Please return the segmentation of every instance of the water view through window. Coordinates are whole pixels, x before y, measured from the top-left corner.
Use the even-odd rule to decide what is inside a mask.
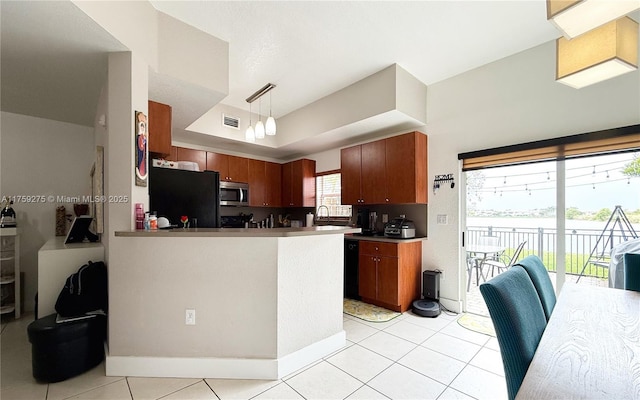
[[[567,281],[608,286],[607,258],[612,247],[635,236],[640,230],[640,153],[625,153],[572,159],[564,161],[564,204],[560,204],[565,210],[565,268]],[[503,258],[507,259],[521,242],[527,241],[519,259],[531,254],[539,256],[551,274],[556,272],[557,257],[556,202],[557,168],[562,168],[560,163],[553,161],[487,169],[466,172],[467,188],[467,231],[468,243],[479,242],[483,236],[496,236],[505,250]]]

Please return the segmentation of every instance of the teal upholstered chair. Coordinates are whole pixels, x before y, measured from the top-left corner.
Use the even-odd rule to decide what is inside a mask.
[[[480,285],[480,291],[486,303],[495,329],[502,357],[509,399],[514,399],[519,389],[539,343],[547,322],[538,294],[527,272],[521,266],[514,266],[496,277]]]
[[[524,268],[528,274],[538,294],[547,320],[548,321],[555,306],[556,302],[556,296],[549,274],[541,260],[536,255],[531,255],[515,264]]]
[[[640,254],[632,253],[624,253],[624,289],[636,291],[640,291]]]

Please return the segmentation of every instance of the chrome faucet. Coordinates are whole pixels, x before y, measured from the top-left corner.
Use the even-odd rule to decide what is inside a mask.
[[[325,205],[321,205],[317,208],[316,215],[316,222],[319,222],[320,220],[320,211],[322,208],[326,209],[327,213],[326,220],[328,223],[330,214],[329,208]]]

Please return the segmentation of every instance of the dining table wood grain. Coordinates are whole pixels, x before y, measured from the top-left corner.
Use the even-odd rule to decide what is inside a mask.
[[[640,292],[567,283],[562,289],[555,307],[516,398],[517,399],[640,399]]]

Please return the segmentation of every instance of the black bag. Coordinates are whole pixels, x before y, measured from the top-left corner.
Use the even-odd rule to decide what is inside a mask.
[[[71,317],[81,315],[91,311],[101,310],[106,313],[108,306],[107,271],[105,264],[102,261],[93,263],[89,260],[88,264],[83,265],[77,272],[69,276],[66,281],[64,287],[60,293],[56,302],[55,307],[58,314],[63,317]]]

